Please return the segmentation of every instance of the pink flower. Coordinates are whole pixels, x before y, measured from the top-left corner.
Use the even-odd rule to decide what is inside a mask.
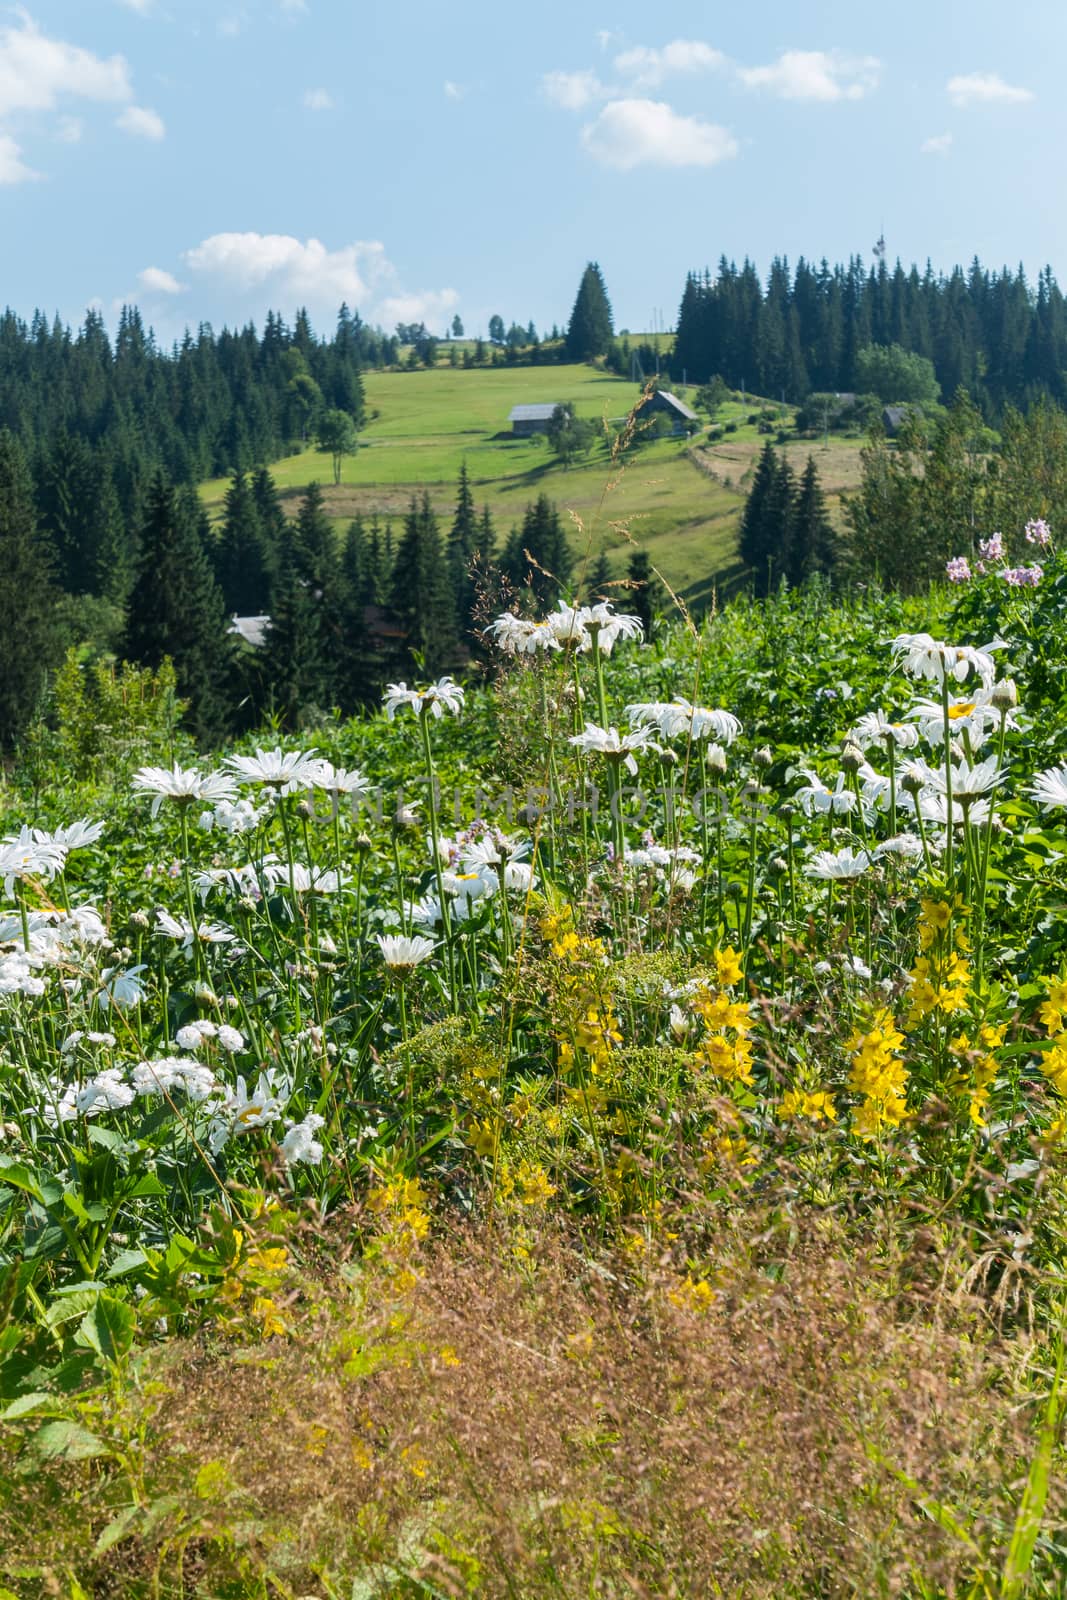
[[[972,575],[968,560],[964,555],[950,559],[946,564],[946,575],[951,583],[962,583],[970,581]]]
[[[1021,566],[1014,568],[1005,568],[1001,575],[1009,585],[1020,587],[1035,587],[1039,585],[1043,577],[1043,568],[1038,564],[1029,567]]]
[[[1005,552],[1002,533],[996,532],[988,539],[979,541],[979,551],[982,558],[986,561],[1003,561]]]
[[[1025,537],[1027,542],[1045,549],[1050,545],[1052,537],[1050,528],[1044,519],[1038,518],[1027,522],[1025,529]]]

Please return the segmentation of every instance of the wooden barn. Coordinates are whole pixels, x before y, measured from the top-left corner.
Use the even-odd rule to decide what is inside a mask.
[[[525,437],[547,433],[550,422],[559,402],[540,403],[515,405],[509,416],[513,437]]]
[[[639,407],[636,416],[638,424],[650,422],[656,415],[664,415],[671,421],[675,433],[681,434],[689,432],[692,427],[699,424],[697,415],[674,394],[664,390],[657,390]]]

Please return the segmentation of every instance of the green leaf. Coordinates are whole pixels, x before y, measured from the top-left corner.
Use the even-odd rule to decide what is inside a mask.
[[[118,1513],[100,1534],[92,1553],[94,1558],[100,1557],[125,1537],[140,1514],[141,1507],[135,1504],[131,1504]]]
[[[1064,1351],[1062,1345],[1058,1352],[1055,1372],[1036,1448],[1018,1509],[1001,1579],[1003,1600],[1017,1600],[1025,1588],[1045,1510],[1052,1473],[1053,1456],[1067,1404],[1067,1387],[1064,1369]]]
[[[143,1249],[137,1248],[121,1250],[104,1276],[109,1281],[123,1276],[144,1265],[149,1264],[150,1258]]]
[[[55,1396],[42,1392],[36,1392],[23,1395],[14,1400],[0,1412],[0,1421],[13,1421],[29,1415],[47,1405],[55,1404]]]
[[[80,1325],[76,1337],[77,1342],[87,1345],[110,1363],[119,1360],[131,1347],[136,1329],[136,1314],[129,1304],[113,1295],[102,1292],[98,1297],[94,1306],[87,1312]]]
[[[100,1438],[81,1425],[68,1420],[55,1420],[44,1424],[33,1437],[32,1446],[34,1453],[44,1460],[63,1458],[70,1460],[83,1460],[107,1454],[109,1449]]]

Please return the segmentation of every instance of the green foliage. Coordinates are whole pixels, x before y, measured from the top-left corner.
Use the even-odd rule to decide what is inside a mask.
[[[596,436],[596,425],[590,420],[576,417],[572,405],[560,403],[556,406],[549,421],[546,436],[550,447],[559,458],[566,469],[572,461],[587,454],[592,447]]]
[[[340,484],[344,458],[355,453],[359,445],[354,421],[348,413],[337,409],[329,409],[321,415],[316,426],[316,441],[319,449],[331,455],[335,486]]]
[[[34,737],[45,740],[49,760],[79,780],[119,782],[135,765],[165,761],[172,750],[188,705],[177,698],[174,666],[166,657],[158,669],[139,668],[127,662],[100,661],[88,666],[72,648],[53,681],[49,711],[54,733],[38,728]]]
[[[53,554],[37,530],[31,479],[24,454],[13,433],[0,429],[0,656],[0,746],[9,745],[24,727],[45,693],[48,673],[62,648],[54,614],[57,597],[53,582]]]
[[[230,656],[223,599],[214,578],[206,548],[207,532],[203,515],[193,495],[179,493],[158,477],[149,489],[143,530],[141,567],[131,595],[123,652],[129,660],[157,670],[168,657],[173,664],[179,693],[188,702],[193,727],[203,736],[219,731],[226,721]]]
[[[940,397],[940,388],[933,362],[917,353],[908,351],[896,344],[887,345],[869,344],[857,351],[855,365],[856,386],[862,393],[873,393],[885,402],[924,404],[936,403]]]

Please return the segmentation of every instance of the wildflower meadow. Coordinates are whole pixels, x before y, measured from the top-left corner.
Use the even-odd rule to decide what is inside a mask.
[[[94,746],[74,720],[38,731],[5,782],[0,853],[0,1595],[373,1597],[450,1595],[1057,1596],[1067,1574],[1067,1517],[1062,1488],[1064,1252],[1067,1241],[1067,560],[1037,521],[973,570],[964,558],[923,598],[808,589],[643,628],[625,601],[504,613],[486,625],[484,664],[463,679],[391,684],[376,714],[198,753],[148,673]]]

